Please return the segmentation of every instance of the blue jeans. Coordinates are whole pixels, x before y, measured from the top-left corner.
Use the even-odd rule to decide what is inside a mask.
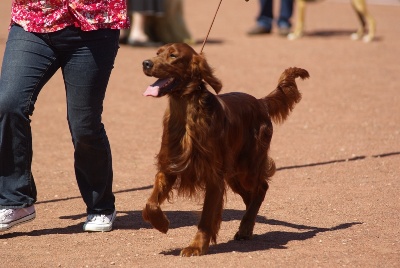
[[[76,178],[80,192],[87,207],[87,213],[100,214],[111,214],[115,208],[115,199],[112,189],[113,174],[111,152],[109,143],[102,120],[103,103],[107,86],[118,49],[119,30],[104,29],[95,31],[85,32],[75,27],[69,27],[53,33],[41,34],[27,32],[17,25],[13,25],[10,30],[5,50],[0,79],[0,208],[18,208],[30,206],[36,202],[36,188],[31,170],[32,156],[32,139],[30,121],[30,117],[33,113],[36,100],[41,90],[58,69],[61,69],[65,86],[67,106],[67,118],[74,148],[74,165]]]
[[[257,18],[257,23],[261,26],[267,29],[271,29],[273,25],[274,16],[273,15],[273,0],[260,0],[260,13]],[[290,28],[291,26],[290,18],[291,18],[293,11],[293,0],[281,0],[280,7],[280,13],[277,22],[278,27]]]

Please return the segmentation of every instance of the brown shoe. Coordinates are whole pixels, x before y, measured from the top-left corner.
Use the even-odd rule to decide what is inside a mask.
[[[257,25],[251,29],[246,33],[249,35],[254,35],[267,34],[271,33],[271,29],[269,29],[259,25]]]

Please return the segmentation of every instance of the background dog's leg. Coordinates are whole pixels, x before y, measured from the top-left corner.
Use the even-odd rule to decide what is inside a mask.
[[[173,185],[176,180],[176,176],[168,176],[161,172],[159,172],[156,176],[154,185],[152,193],[146,204],[146,205],[142,212],[142,216],[145,221],[150,222],[153,226],[155,228],[161,232],[166,233],[169,227],[169,221],[166,216],[161,210],[160,206],[168,197]]]
[[[246,205],[246,210],[245,214],[242,219],[240,225],[238,232],[234,235],[235,240],[247,240],[252,238],[253,231],[256,217],[258,213],[260,207],[265,197],[266,193],[268,189],[268,185],[267,181],[263,179],[257,189],[252,193],[246,192],[242,190],[238,192],[242,197]]]
[[[358,40],[363,38],[364,42],[369,42],[373,40],[375,33],[376,26],[374,18],[370,15],[367,9],[367,5],[365,0],[352,0],[352,6],[356,13],[359,19],[361,27],[357,30],[357,32],[352,34],[351,37],[354,40]],[[367,31],[367,24],[368,26],[368,35],[364,36]]]
[[[209,247],[210,241],[216,242],[216,237],[219,230],[222,218],[223,201],[224,193],[224,187],[222,177],[221,179],[222,185],[214,185],[216,184],[206,186],[206,192],[200,221],[198,226],[198,230],[193,240],[188,247],[184,248],[181,252],[181,256],[186,256],[186,257],[203,255],[207,252]]]
[[[296,20],[294,32],[293,32],[288,35],[288,39],[290,40],[294,40],[299,38],[303,35],[304,29],[305,20],[305,16],[306,0],[297,0],[296,3]]]

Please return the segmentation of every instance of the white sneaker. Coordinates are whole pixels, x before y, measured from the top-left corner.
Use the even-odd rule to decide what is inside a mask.
[[[34,206],[32,204],[32,206],[24,208],[2,209],[0,209],[0,232],[5,231],[16,225],[26,223],[35,219],[36,215]]]
[[[103,232],[111,231],[113,223],[116,217],[116,212],[114,209],[114,211],[111,215],[107,215],[101,214],[103,215],[95,214],[89,214],[85,223],[83,226],[83,231]]]

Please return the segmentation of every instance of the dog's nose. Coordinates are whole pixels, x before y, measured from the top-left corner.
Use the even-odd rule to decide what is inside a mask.
[[[142,64],[144,69],[151,69],[153,66],[154,65],[152,61],[150,60],[144,60]]]

